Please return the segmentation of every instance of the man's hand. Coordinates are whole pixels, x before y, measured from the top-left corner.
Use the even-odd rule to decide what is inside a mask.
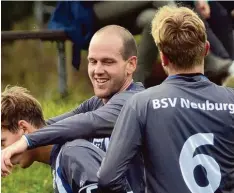
[[[13,166],[11,163],[10,158],[11,157],[10,152],[7,147],[6,149],[2,150],[1,153],[1,176],[4,177],[9,176],[7,175],[11,174],[11,170]]]
[[[4,177],[10,174],[12,172],[10,171],[13,166],[13,164],[11,162],[11,158],[15,155],[22,153],[27,150],[28,145],[27,144],[25,137],[23,136],[21,139],[4,149],[2,150],[1,155],[1,176]]]
[[[200,1],[196,1],[195,4],[196,9],[201,15],[204,19],[206,19],[210,18],[210,13],[211,13],[209,4],[208,3],[206,0],[198,0]]]

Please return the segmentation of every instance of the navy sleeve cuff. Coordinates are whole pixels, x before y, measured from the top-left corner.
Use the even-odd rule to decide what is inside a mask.
[[[30,140],[27,136],[28,135],[23,135],[23,136],[27,143],[28,147],[28,149],[32,148],[32,144]]]

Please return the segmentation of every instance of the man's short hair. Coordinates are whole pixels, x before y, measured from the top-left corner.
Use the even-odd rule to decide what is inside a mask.
[[[99,34],[99,33],[111,31],[116,34],[121,38],[123,43],[123,47],[121,51],[121,54],[124,60],[126,60],[130,58],[132,56],[137,56],[137,45],[134,37],[126,28],[116,25],[110,25],[106,26],[97,31],[95,34]]]
[[[10,132],[14,133],[18,131],[18,121],[20,120],[24,120],[28,122],[37,128],[38,128],[45,125],[45,121],[43,116],[42,109],[40,104],[34,97],[30,95],[28,90],[27,89],[22,87],[16,86],[11,87],[7,86],[3,93],[2,91],[1,98],[1,127],[4,128],[8,129]]]
[[[197,65],[201,65],[205,56],[206,43],[207,39],[206,31],[205,26],[203,22],[195,12],[188,8],[184,7],[171,6],[167,5],[169,6],[164,6],[157,11],[155,16],[152,22],[152,34],[155,41],[159,49],[169,60],[173,64],[175,68],[180,69],[190,69]]]

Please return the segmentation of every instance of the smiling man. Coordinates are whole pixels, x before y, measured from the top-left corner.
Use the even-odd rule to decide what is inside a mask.
[[[1,168],[3,176],[8,175],[9,170],[6,168],[11,166],[10,158],[14,155],[23,152],[27,150],[46,145],[57,144],[62,144],[69,141],[81,138],[96,138],[109,137],[111,134],[119,114],[123,106],[129,98],[131,98],[134,94],[144,90],[142,83],[133,83],[133,73],[135,72],[137,63],[137,47],[134,38],[130,32],[124,28],[116,25],[112,25],[103,28],[96,32],[90,43],[88,57],[88,73],[93,86],[95,95],[86,101],[79,105],[76,109],[72,111],[51,119],[47,121],[47,126],[31,134],[26,134],[18,141],[2,151],[1,160]],[[141,162],[140,155],[138,159],[134,159],[129,170],[128,180],[132,188],[134,193],[136,193],[144,191],[143,172],[142,167],[140,167]],[[104,138],[102,139],[95,139],[91,141],[98,146],[103,150],[106,151],[109,142],[109,138]]]
[[[132,75],[135,70],[136,66],[137,58],[137,51],[135,47],[135,41],[129,41],[129,35],[131,34],[125,33],[128,31],[120,31],[116,35],[116,30],[121,27],[107,27],[98,31],[93,37],[90,44],[88,58],[89,64],[88,69],[88,73],[94,89],[95,95],[103,99],[104,104],[115,94],[125,90],[130,86],[133,81],[132,79]],[[120,47],[117,45],[123,45]]]

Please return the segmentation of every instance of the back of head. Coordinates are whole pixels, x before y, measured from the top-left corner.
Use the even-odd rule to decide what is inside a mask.
[[[164,6],[158,10],[152,22],[152,34],[155,41],[159,49],[169,60],[173,64],[175,69],[181,69],[185,70],[190,69],[198,65],[202,65],[205,56],[206,48],[206,40],[207,42],[206,30],[204,24],[197,14],[188,8],[184,7],[168,6]]]
[[[44,125],[45,125],[45,123],[40,103],[33,97],[30,95],[28,90],[24,88],[16,86],[10,87],[8,86],[1,95],[1,126],[7,129],[11,132],[17,132],[18,128],[18,121],[20,120],[24,120],[28,122],[34,126],[34,127],[38,128]]]
[[[110,36],[114,36],[120,38],[122,42],[121,49],[120,51],[123,58],[125,60],[132,56],[137,56],[137,45],[135,40],[133,36],[126,28],[116,25],[109,25],[102,28],[95,33],[93,38],[95,38],[95,36],[102,35],[103,37],[103,41],[105,41],[105,37]]]

